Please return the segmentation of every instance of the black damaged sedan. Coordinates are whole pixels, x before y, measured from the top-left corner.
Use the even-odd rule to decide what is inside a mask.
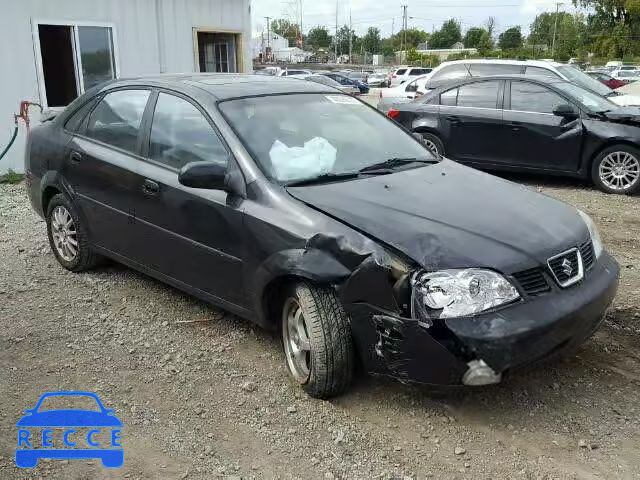
[[[618,283],[618,264],[603,248],[592,219],[574,208],[523,187],[434,156],[423,143],[361,101],[314,82],[248,76],[183,75],[115,81],[85,93],[56,118],[31,130],[26,158],[28,192],[35,211],[44,216],[52,249],[61,266],[76,272],[91,268],[106,256],[281,334],[287,366],[293,377],[312,397],[330,397],[348,388],[358,361],[366,372],[391,376],[403,381],[437,385],[483,385],[497,383],[520,368],[581,344],[597,329],[614,298]]]

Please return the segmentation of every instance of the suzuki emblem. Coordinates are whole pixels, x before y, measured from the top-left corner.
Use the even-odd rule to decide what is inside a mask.
[[[569,277],[571,276],[573,272],[573,268],[570,261],[569,260],[565,258],[561,264],[562,269],[565,274]]]

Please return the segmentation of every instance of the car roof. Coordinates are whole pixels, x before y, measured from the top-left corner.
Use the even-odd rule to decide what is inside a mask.
[[[444,62],[440,65],[443,66],[457,64],[505,64],[529,66],[536,66],[544,68],[564,66],[564,64],[558,62],[554,62],[535,60],[523,60],[501,59],[469,59],[467,60],[459,60]]]
[[[108,84],[109,89],[114,86],[121,87],[149,84],[155,86],[180,89],[182,87],[196,87],[206,91],[219,100],[241,97],[291,93],[319,93],[328,92],[335,93],[335,89],[312,82],[302,82],[294,78],[247,74],[233,74],[219,73],[191,74],[162,74],[115,80]]]
[[[544,76],[516,74],[510,74],[508,75],[498,75],[480,76],[466,77],[455,79],[444,80],[433,82],[437,84],[433,87],[434,90],[439,90],[443,88],[459,86],[468,83],[472,83],[489,80],[523,80],[532,81],[536,83],[546,84],[571,83],[561,78],[552,78]]]

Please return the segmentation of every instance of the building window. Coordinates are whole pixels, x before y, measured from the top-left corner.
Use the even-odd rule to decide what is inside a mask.
[[[88,89],[117,77],[117,72],[113,33],[113,26],[67,24],[52,24],[38,23],[36,27],[37,42],[40,67],[40,82],[42,101],[46,107],[64,107]]]

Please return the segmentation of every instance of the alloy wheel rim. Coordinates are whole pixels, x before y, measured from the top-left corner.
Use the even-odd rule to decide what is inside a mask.
[[[298,301],[293,298],[289,298],[285,303],[283,311],[283,323],[282,328],[286,359],[289,369],[296,380],[301,383],[306,383],[309,379],[311,363],[311,347],[303,311]]]
[[[76,228],[70,213],[64,206],[58,206],[53,209],[51,220],[51,228],[54,246],[59,256],[69,263],[77,257],[78,251],[78,244]]]
[[[637,183],[640,178],[640,162],[635,156],[628,152],[620,151],[609,153],[602,161],[599,167],[599,176],[604,185],[613,190],[622,191],[630,188]]]
[[[433,153],[437,155],[439,155],[439,152],[437,147],[435,143],[432,141],[428,139],[425,139],[424,142],[425,142],[425,146]]]

